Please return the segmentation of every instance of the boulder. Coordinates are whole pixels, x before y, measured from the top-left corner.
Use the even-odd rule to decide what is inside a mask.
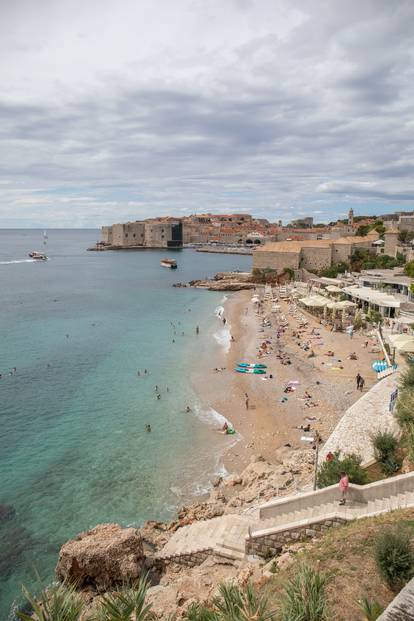
[[[75,585],[80,588],[90,585],[98,592],[103,591],[125,582],[138,579],[144,566],[144,557],[142,539],[138,530],[133,528],[123,528],[116,524],[103,524],[97,526],[93,529],[82,533],[62,546],[56,570],[57,577],[61,580]]]

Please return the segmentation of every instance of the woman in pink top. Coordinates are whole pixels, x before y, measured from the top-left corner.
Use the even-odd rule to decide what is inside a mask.
[[[349,479],[346,473],[345,472],[341,472],[340,474],[340,478],[339,487],[341,494],[341,499],[339,503],[341,505],[345,505],[346,501],[346,499],[349,487]]]

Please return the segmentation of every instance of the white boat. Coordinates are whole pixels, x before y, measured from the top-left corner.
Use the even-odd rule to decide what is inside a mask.
[[[48,258],[46,254],[41,252],[33,251],[29,253],[29,257],[33,259],[41,261],[45,261],[49,259]]]
[[[167,267],[171,269],[176,269],[177,267],[177,263],[174,259],[170,259],[166,258],[160,261],[160,265],[164,267]]]

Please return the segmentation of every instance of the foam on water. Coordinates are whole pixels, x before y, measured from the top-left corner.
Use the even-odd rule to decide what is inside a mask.
[[[34,259],[23,259],[21,260],[14,260],[4,261],[0,261],[0,265],[18,264],[31,263],[38,263],[40,262]]]

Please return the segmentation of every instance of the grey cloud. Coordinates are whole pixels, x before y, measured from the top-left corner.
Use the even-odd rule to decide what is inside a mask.
[[[279,213],[314,212],[315,200],[319,210],[331,219],[351,197],[368,205],[414,201],[411,179],[414,167],[412,148],[413,138],[413,37],[407,23],[414,11],[411,2],[340,2],[280,2],[280,6],[302,12],[304,19],[283,38],[274,34],[254,37],[232,46],[229,51],[200,49],[185,69],[195,77],[184,80],[173,62],[169,78],[138,79],[143,63],[131,62],[127,71],[121,66],[118,74],[103,74],[97,84],[60,93],[56,99],[32,97],[25,102],[9,93],[0,102],[0,174],[12,183],[14,192],[24,201],[27,194],[22,189],[41,186],[38,206],[27,197],[27,209],[20,211],[22,224],[29,208],[35,216],[55,223],[62,211],[53,212],[53,197],[62,197],[67,214],[64,219],[89,224],[179,210],[224,209],[247,210],[276,219]],[[235,13],[253,15],[259,4],[256,0],[233,1]],[[9,218],[10,191],[0,184],[0,217]]]

